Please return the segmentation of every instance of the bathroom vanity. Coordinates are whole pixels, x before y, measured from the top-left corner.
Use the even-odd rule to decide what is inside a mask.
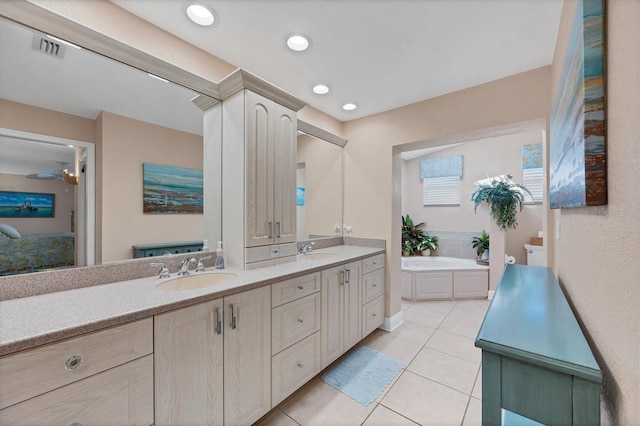
[[[174,291],[160,290],[156,287],[166,281],[156,277],[119,282],[4,301],[0,302],[0,424],[18,424],[43,422],[89,424],[98,419],[109,418],[120,424],[248,424],[257,420],[384,322],[384,249],[343,245],[315,251],[310,255],[299,255],[296,261],[254,270],[224,270],[237,277],[206,288]],[[217,276],[216,271],[206,271],[199,276]]]

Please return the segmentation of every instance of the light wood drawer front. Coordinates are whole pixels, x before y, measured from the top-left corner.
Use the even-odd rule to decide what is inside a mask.
[[[362,303],[364,304],[372,300],[380,295],[384,293],[384,285],[385,269],[378,269],[378,270],[371,272],[367,274],[363,275],[362,288]]]
[[[272,307],[276,307],[289,302],[320,291],[321,287],[321,279],[320,272],[311,274],[299,277],[273,284],[271,293],[272,297]]]
[[[104,330],[0,358],[0,409],[36,396],[132,360],[136,359],[153,352],[153,337],[152,318],[143,320]]]
[[[314,294],[278,307],[272,310],[272,356],[293,344],[315,332],[320,330],[321,326],[321,316],[320,312],[321,300],[320,293]]]
[[[321,370],[321,333],[317,332],[306,338],[275,356],[272,359],[272,406],[276,406],[288,396],[298,389]]]
[[[149,425],[153,423],[153,356],[149,355],[145,357],[82,380],[0,411],[0,422],[3,426],[33,424],[64,425],[79,424],[86,425],[97,424],[130,425]]]
[[[381,325],[384,323],[384,296],[382,295],[363,306],[362,315],[362,337],[364,338]]]
[[[379,254],[363,260],[363,275],[373,271],[384,267],[384,254]]]

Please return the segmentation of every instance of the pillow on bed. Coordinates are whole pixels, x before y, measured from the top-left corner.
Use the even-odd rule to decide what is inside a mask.
[[[0,232],[12,239],[20,239],[21,237],[20,233],[14,228],[11,226],[7,224],[0,224]]]

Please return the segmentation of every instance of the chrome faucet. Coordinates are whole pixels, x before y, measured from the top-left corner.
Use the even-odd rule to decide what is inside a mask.
[[[298,252],[298,254],[304,254],[311,253],[313,249],[313,247],[311,246],[315,245],[315,242],[308,242],[302,244]]]
[[[203,261],[212,259],[212,255],[208,255],[199,259],[196,267],[195,272],[203,272],[205,271],[205,267]]]
[[[170,276],[169,270],[165,263],[151,263],[151,266],[155,267],[160,266],[161,268],[159,272],[159,278],[163,279],[165,278],[169,278]]]
[[[177,273],[178,276],[185,276],[189,275],[189,273],[188,269],[190,264],[196,262],[196,258],[192,257],[184,260],[181,265],[178,272]]]

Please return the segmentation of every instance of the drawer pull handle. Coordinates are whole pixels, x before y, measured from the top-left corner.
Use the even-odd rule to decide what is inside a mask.
[[[346,274],[346,283],[349,284],[350,284],[350,269],[347,269],[345,270]]]
[[[216,313],[216,332],[217,336],[222,334],[223,322],[223,310],[220,306],[215,309]]]
[[[305,288],[301,285],[300,285],[296,287],[300,290],[303,290]]]
[[[340,275],[339,284],[344,286],[345,282],[345,271],[342,270],[340,271],[339,272]]]
[[[299,318],[298,320],[297,318],[298,323],[302,324],[303,322],[303,320]]]
[[[302,363],[298,362],[297,365],[298,368],[303,368],[304,366]]]
[[[230,305],[231,311],[231,329],[236,329],[238,325],[238,311],[237,304],[232,304]]]
[[[83,361],[82,357],[78,355],[75,355],[71,357],[65,362],[65,370],[73,370],[79,367]]]

